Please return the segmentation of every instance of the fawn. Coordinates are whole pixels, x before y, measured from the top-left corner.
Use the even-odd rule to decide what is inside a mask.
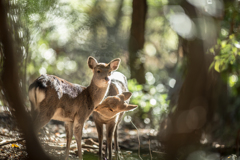
[[[74,133],[77,142],[78,150],[78,155],[80,159],[82,159],[81,144],[82,132],[84,123],[93,111],[96,106],[101,102],[108,90],[110,83],[110,76],[113,71],[118,69],[121,60],[119,58],[112,60],[109,64],[103,63],[98,63],[96,59],[90,56],[87,62],[89,67],[93,72],[93,76],[90,85],[86,87],[71,83],[65,80],[53,75],[42,75],[33,82],[29,87],[29,97],[31,104],[31,110],[36,131],[42,127],[52,119],[63,121],[65,122],[65,126],[67,138],[66,153],[65,158],[67,159],[69,152],[70,144]]]
[[[128,104],[130,98],[132,94],[128,91],[127,85],[127,81],[125,76],[119,72],[114,72],[111,77],[111,82],[108,94],[109,97],[108,97],[100,104],[96,107],[93,113],[93,118],[98,132],[99,144],[99,156],[102,160],[102,154],[103,132],[103,124],[106,124],[106,137],[107,139],[105,156],[107,157],[107,152],[109,152],[109,159],[111,160],[112,158],[112,142],[113,132],[114,134],[114,146],[116,154],[117,156],[118,150],[117,131],[118,125],[120,122],[124,114],[124,111],[127,111],[132,110],[139,106],[136,105]]]

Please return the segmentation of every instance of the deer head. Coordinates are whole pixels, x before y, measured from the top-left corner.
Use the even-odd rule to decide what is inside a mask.
[[[113,117],[118,113],[125,111],[127,111],[132,110],[138,107],[137,105],[129,104],[128,105],[125,101],[129,99],[130,98],[132,94],[129,92],[124,92],[121,94],[116,95],[118,96],[110,96],[106,98],[103,102],[96,107],[94,111],[98,112],[99,113],[103,116],[108,118],[112,118]]]
[[[88,65],[91,70],[92,68],[92,70],[94,74],[92,80],[92,81],[96,86],[101,88],[109,85],[110,81],[111,72],[118,69],[119,65],[121,61],[118,57],[107,64],[105,63],[98,63],[96,59],[90,56],[88,59]]]

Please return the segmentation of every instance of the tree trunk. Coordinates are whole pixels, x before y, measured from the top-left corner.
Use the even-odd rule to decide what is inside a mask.
[[[9,28],[7,21],[7,12],[5,9],[4,5],[4,1],[0,1],[0,23],[1,21],[0,30],[0,41],[2,44],[4,57],[1,78],[1,84],[5,95],[9,105],[16,111],[13,113],[16,118],[19,127],[23,133],[26,140],[26,144],[27,150],[29,157],[29,159],[41,160],[46,159],[50,159],[45,153],[42,148],[34,132],[32,122],[30,117],[26,112],[25,110],[19,85],[19,79],[18,75],[19,71],[17,68],[17,64],[15,58],[16,54],[12,43],[12,34],[13,34]]]
[[[217,73],[213,70],[209,71],[209,67],[213,59],[213,56],[209,54],[207,56],[206,51],[216,43],[217,38],[217,34],[214,34],[215,36],[210,35],[205,39],[196,38],[192,40],[183,39],[182,45],[184,54],[187,58],[187,73],[180,92],[176,110],[168,117],[167,127],[165,135],[166,146],[166,150],[167,154],[166,156],[167,160],[174,160],[179,159],[178,151],[182,148],[182,159],[186,159],[187,154],[194,150],[194,146],[198,147],[203,130],[211,124],[212,119],[215,109],[217,105],[217,97],[218,93],[215,89],[219,77]],[[181,6],[185,11],[185,12],[192,20],[200,19],[205,21],[210,17],[198,14],[196,8],[190,4],[186,1],[182,1]],[[207,28],[208,25],[195,21],[196,31],[198,36],[202,34],[202,27],[207,30],[213,32],[215,31],[217,33],[218,30],[215,21],[211,22],[215,28]]]
[[[129,53],[129,60],[128,62],[130,67],[131,77],[131,78],[135,78],[139,84],[144,84],[146,83],[145,76],[144,59],[144,55],[143,50],[145,39],[144,40],[145,25],[147,9],[147,4],[146,0],[133,0],[132,6],[133,10],[132,17],[132,22],[130,32],[129,47],[128,45]]]

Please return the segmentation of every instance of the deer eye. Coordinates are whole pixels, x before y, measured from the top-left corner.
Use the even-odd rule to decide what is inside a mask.
[[[109,110],[112,112],[114,111],[110,108]]]
[[[97,73],[100,73],[102,71],[98,70]]]

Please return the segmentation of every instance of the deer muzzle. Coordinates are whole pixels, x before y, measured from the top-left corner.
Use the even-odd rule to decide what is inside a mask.
[[[109,77],[105,77],[105,79],[107,82],[111,80],[110,79]]]

